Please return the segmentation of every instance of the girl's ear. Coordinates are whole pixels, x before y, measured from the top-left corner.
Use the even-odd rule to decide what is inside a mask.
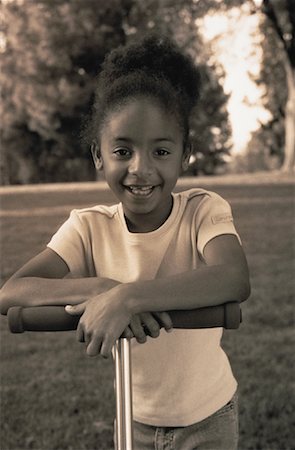
[[[193,149],[192,144],[191,142],[188,142],[184,150],[182,160],[182,170],[185,171],[188,169],[189,165],[189,161],[192,154]]]
[[[101,155],[100,147],[97,141],[94,140],[91,144],[90,148],[95,166],[97,170],[101,170],[103,167],[103,163]]]

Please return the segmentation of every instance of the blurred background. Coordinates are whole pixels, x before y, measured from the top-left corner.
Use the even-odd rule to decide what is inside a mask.
[[[200,65],[203,81],[203,96],[193,118],[192,135],[194,150],[188,175],[207,175],[263,171],[291,172],[294,168],[295,134],[295,38],[295,2],[291,0],[144,0],[73,0],[1,0],[2,23],[0,39],[2,100],[1,105],[1,185],[94,180],[96,176],[90,157],[89,150],[82,147],[79,140],[79,131],[81,123],[91,104],[98,74],[105,54],[115,47],[137,38],[148,30],[156,29],[172,36]]]

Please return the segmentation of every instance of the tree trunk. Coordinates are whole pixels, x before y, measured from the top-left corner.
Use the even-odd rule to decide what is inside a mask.
[[[295,170],[295,71],[287,57],[285,64],[287,80],[288,90],[288,96],[286,104],[285,115],[285,143],[284,160],[283,164],[281,168],[282,172],[291,172]]]

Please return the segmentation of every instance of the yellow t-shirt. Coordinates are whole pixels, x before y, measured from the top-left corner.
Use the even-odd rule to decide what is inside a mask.
[[[125,222],[122,204],[110,206],[100,206],[72,211],[70,217],[52,238],[48,245],[53,250],[66,262],[73,277],[95,276],[112,278],[122,282],[132,282],[140,279],[145,280],[168,276],[195,269],[204,265],[203,252],[205,245],[214,237],[224,234],[234,234],[239,238],[235,229],[229,204],[217,194],[201,189],[193,189],[173,195],[173,207],[170,215],[164,224],[158,229],[148,233],[130,233]],[[187,426],[202,420],[214,413],[230,400],[236,389],[237,383],[232,373],[228,359],[220,345],[222,328],[189,330],[174,329],[171,334],[161,330],[160,336],[156,339],[148,338],[146,344],[139,344],[132,339],[133,413],[136,421],[156,426]]]

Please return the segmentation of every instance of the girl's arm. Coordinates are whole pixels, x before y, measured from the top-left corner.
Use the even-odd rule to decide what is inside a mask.
[[[178,309],[186,310],[221,304],[232,301],[243,301],[247,299],[250,293],[249,272],[244,252],[237,239],[234,235],[221,235],[209,241],[204,250],[205,266],[198,269],[163,278],[145,281],[139,281],[119,285],[105,293],[93,298],[82,304],[67,308],[68,313],[77,314],[83,314],[80,320],[78,328],[78,338],[87,341],[87,354],[93,356],[99,353],[106,358],[110,353],[115,340],[120,336],[134,314],[150,311],[166,311]]]
[[[157,311],[179,309],[191,309],[217,305],[232,301],[237,301],[241,302],[247,299],[250,294],[249,272],[247,262],[242,248],[237,239],[234,235],[221,235],[208,242],[204,250],[204,258],[206,265],[198,269],[165,278],[160,278],[150,281],[140,281],[122,286],[122,290],[126,290],[125,296],[128,298],[128,308],[133,312],[141,312],[147,309],[151,311]]]
[[[51,249],[47,248],[42,252],[26,264],[10,278],[0,291],[0,314],[7,314],[8,309],[13,306],[71,305],[80,304],[93,297],[97,298],[98,295],[111,289],[120,283],[112,279],[95,277],[74,279],[64,278],[69,272],[67,264]],[[152,314],[145,312],[146,313],[133,315],[130,320],[124,331],[124,335],[129,338],[136,337],[137,341],[141,343],[146,341],[146,332],[153,337],[158,337],[161,324],[168,331],[172,326],[171,317],[165,312]]]
[[[6,314],[8,309],[13,306],[30,306],[75,304],[83,302],[88,299],[116,286],[119,282],[111,279],[94,277],[76,279],[64,278],[69,272],[69,268],[62,258],[49,248],[47,248],[27,263],[19,270],[5,283],[0,292],[0,310],[1,314]]]

